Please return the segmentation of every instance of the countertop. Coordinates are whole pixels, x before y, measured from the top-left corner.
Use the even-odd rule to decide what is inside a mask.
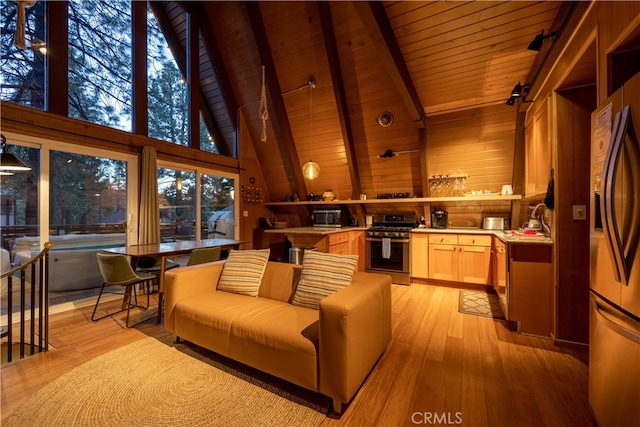
[[[299,227],[281,228],[265,229],[264,232],[267,233],[290,234],[305,234],[322,235],[326,235],[350,231],[362,231],[366,230],[366,227],[318,227],[308,226],[306,227]]]
[[[515,234],[516,230],[488,230],[468,227],[470,228],[448,228],[444,229],[428,228],[414,228],[411,233],[440,233],[463,234],[478,234],[491,235],[495,236],[506,243],[525,244],[537,244],[550,245],[553,243],[550,237],[543,235],[528,236]],[[265,229],[264,233],[289,234],[301,234],[326,235],[350,231],[364,231],[368,227],[350,227],[330,228],[308,226],[306,227],[297,227],[283,228]]]
[[[550,245],[553,243],[551,237],[544,235],[536,235],[532,236],[516,234],[516,230],[488,230],[477,228],[448,228],[444,229],[428,228],[414,228],[411,233],[440,233],[463,234],[482,234],[495,236],[506,243],[525,244],[537,244]]]

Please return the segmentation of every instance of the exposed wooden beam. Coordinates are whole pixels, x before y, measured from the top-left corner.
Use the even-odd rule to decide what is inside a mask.
[[[153,1],[149,2],[154,15],[172,51],[175,60],[183,76],[187,77],[186,56],[179,39],[161,2]],[[231,155],[231,150],[232,144],[226,141],[209,107],[206,103],[202,103],[201,108],[203,119],[211,132],[216,142],[216,146],[221,155]],[[205,99],[204,95],[200,92],[200,98]],[[197,114],[194,120],[199,119]]]
[[[187,108],[189,113],[188,130],[190,144],[192,148],[200,150],[200,123],[199,118],[200,114],[201,94],[199,58],[199,30],[198,25],[199,19],[194,17],[192,13],[187,13],[186,44],[187,56],[186,54],[187,72]]]
[[[275,131],[281,133],[277,139],[281,152],[286,155],[287,162],[284,167],[288,167],[287,175],[292,178],[291,187],[292,192],[297,193],[302,200],[306,200],[307,196],[306,186],[300,166],[300,162],[297,153],[281,89],[275,69],[275,64],[272,55],[258,2],[245,2],[246,7],[262,63],[266,68],[266,81],[275,113],[276,122]]]
[[[378,54],[415,124],[420,128],[425,126],[425,113],[414,85],[392,28],[386,15],[382,2],[372,1],[363,2],[354,0],[352,3],[377,49]]]
[[[64,116],[68,116],[69,93],[68,88],[68,7],[67,2],[51,2],[46,4],[47,12],[47,41],[48,47],[46,74],[46,81],[56,83],[45,85],[47,101],[46,109],[50,112]]]
[[[148,52],[147,45],[147,6],[146,2],[132,2],[132,9],[133,34],[132,43],[133,74],[132,85],[132,90],[133,94],[132,99],[133,108],[132,127],[132,132],[141,135],[148,136],[148,106],[147,63]]]
[[[348,104],[346,98],[346,93],[342,77],[342,73],[335,35],[333,29],[333,21],[329,2],[318,2],[320,17],[331,76],[333,84],[335,100],[347,159],[353,194],[358,195],[362,193],[362,188],[361,184],[352,126],[348,111]]]
[[[203,4],[199,3],[192,3],[192,8],[200,20],[200,27],[207,52],[212,62],[212,65],[217,78],[218,84],[222,93],[229,116],[234,130],[237,134],[238,129],[237,116],[239,106],[233,90],[231,81],[224,65],[222,54],[218,48],[218,43],[214,33],[211,28],[211,24],[206,9]]]

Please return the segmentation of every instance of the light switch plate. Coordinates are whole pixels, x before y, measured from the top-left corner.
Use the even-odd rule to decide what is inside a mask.
[[[586,205],[573,205],[573,219],[576,220],[586,220]]]

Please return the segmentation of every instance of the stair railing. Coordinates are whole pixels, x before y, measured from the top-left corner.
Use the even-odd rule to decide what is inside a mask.
[[[7,352],[7,364],[13,360],[14,345],[18,344],[20,360],[25,357],[26,349],[30,350],[28,355],[48,351],[49,343],[49,252],[55,245],[51,242],[46,242],[42,251],[29,261],[1,274],[0,279],[7,282],[6,295],[3,291],[2,299],[7,301],[6,325],[3,321],[3,334],[7,336],[8,341]],[[13,308],[14,290],[17,286],[19,290],[19,311],[15,314],[19,315],[18,327],[19,341],[14,343],[14,317]],[[30,289],[27,289],[27,279],[29,279]],[[29,303],[27,308],[27,296]]]

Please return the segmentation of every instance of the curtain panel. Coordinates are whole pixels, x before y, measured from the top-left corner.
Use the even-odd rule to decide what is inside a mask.
[[[157,243],[161,243],[160,226],[160,219],[158,197],[156,149],[153,147],[146,146],[142,148],[141,164],[140,191],[138,240],[138,244]]]

